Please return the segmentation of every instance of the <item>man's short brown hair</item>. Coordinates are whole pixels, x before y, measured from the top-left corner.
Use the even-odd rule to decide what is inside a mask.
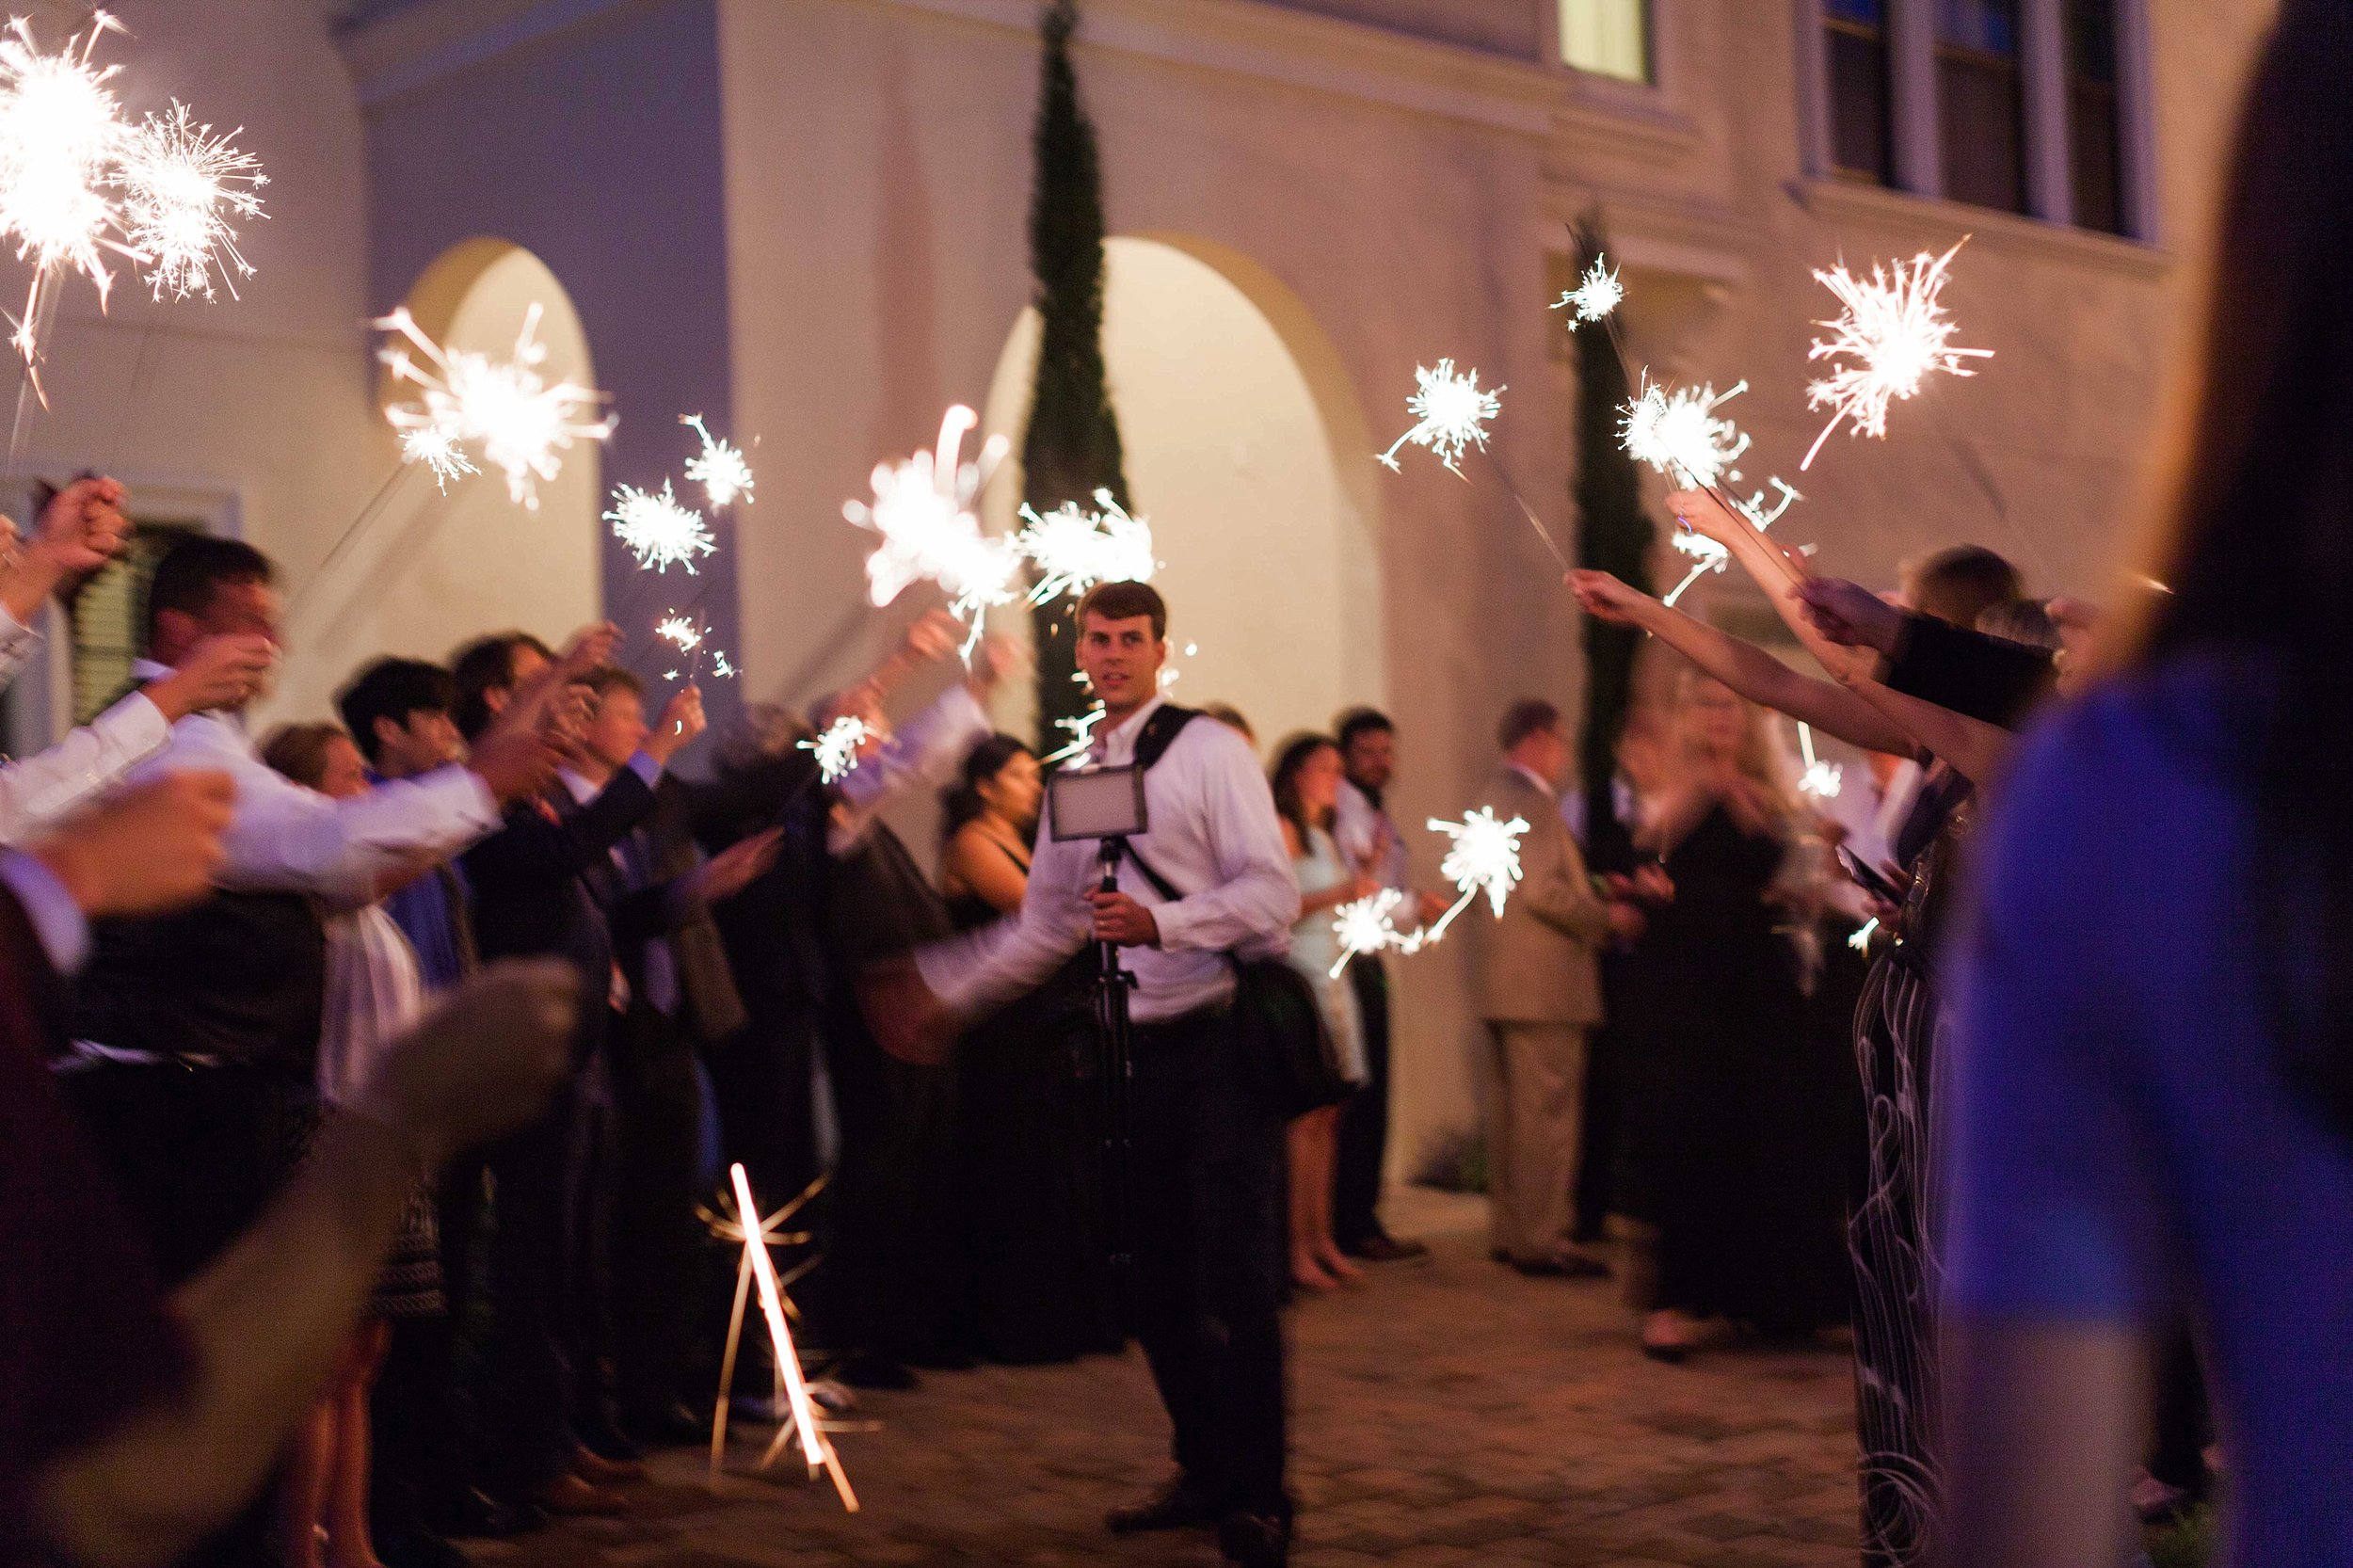
[[[1155,640],[1165,640],[1168,616],[1165,603],[1159,592],[1145,583],[1126,581],[1097,583],[1080,601],[1075,618],[1081,627],[1090,614],[1112,622],[1149,616]]]
[[[2017,568],[1999,553],[1981,546],[1967,544],[1948,547],[1905,564],[1899,575],[1912,609],[1964,628],[1973,628],[1985,611],[2023,596],[2023,582]]]
[[[1556,704],[1543,698],[1523,698],[1513,703],[1506,712],[1498,726],[1497,735],[1500,747],[1508,753],[1533,735],[1547,731],[1558,732],[1561,725],[1561,714]]]
[[[600,701],[616,690],[625,690],[644,700],[646,694],[645,681],[632,671],[616,665],[604,665],[589,673],[582,682]]]

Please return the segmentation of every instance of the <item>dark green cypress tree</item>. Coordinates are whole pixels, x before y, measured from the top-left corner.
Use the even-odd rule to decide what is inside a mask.
[[[1574,335],[1577,371],[1577,464],[1573,491],[1577,510],[1577,557],[1580,566],[1609,572],[1643,592],[1653,591],[1649,562],[1657,533],[1642,505],[1639,469],[1620,444],[1620,409],[1631,395],[1625,364],[1608,323],[1583,325]],[[1605,801],[1631,702],[1633,670],[1641,634],[1634,629],[1609,626],[1589,617],[1583,630],[1587,666],[1587,704],[1578,747],[1583,783],[1597,801]],[[1587,213],[1571,230],[1580,273],[1607,249],[1598,213]]]
[[[1039,25],[1043,45],[1039,101],[1033,133],[1034,174],[1029,222],[1035,297],[1043,327],[1031,413],[1023,448],[1025,503],[1043,514],[1071,501],[1092,507],[1094,492],[1104,488],[1124,507],[1128,502],[1119,426],[1109,395],[1101,341],[1105,264],[1100,168],[1095,132],[1080,99],[1068,46],[1079,19],[1077,0],[1048,0]],[[1081,712],[1088,700],[1075,680],[1075,635],[1067,599],[1041,606],[1033,616],[1041,749],[1056,749],[1066,740],[1054,722]]]

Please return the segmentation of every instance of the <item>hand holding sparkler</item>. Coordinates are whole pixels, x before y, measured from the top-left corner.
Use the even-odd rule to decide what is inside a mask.
[[[1869,590],[1844,579],[1808,578],[1797,590],[1808,620],[1826,640],[1842,647],[1866,648],[1893,657],[1903,632],[1904,613]]]
[[[21,624],[30,626],[45,600],[62,584],[98,570],[118,554],[132,527],[120,509],[125,489],[113,479],[94,476],[77,480],[61,489],[43,507],[31,537],[0,567],[0,600]],[[13,541],[14,527],[0,518],[0,531]]]
[[[665,704],[642,748],[657,762],[665,767],[676,753],[703,733],[708,722],[699,687],[690,683],[673,695]]]
[[[1776,579],[1792,592],[1811,575],[1802,554],[1777,542],[1758,523],[1714,489],[1678,489],[1666,497],[1669,509],[1678,524],[1723,547],[1733,556],[1737,557],[1769,589]]]

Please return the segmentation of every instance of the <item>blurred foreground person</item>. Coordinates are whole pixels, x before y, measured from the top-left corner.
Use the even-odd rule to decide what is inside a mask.
[[[2149,568],[2170,589],[2116,638],[2109,675],[2025,747],[1991,822],[1960,982],[1949,1105],[1948,1561],[2011,1568],[2122,1562],[2131,1549],[2122,1498],[2137,1458],[2150,1337],[2185,1307],[2201,1327],[2230,1473],[2229,1561],[2275,1568],[2353,1562],[2353,748],[2343,719],[2353,707],[2353,533],[2341,464],[2353,456],[2353,395],[2338,370],[2353,344],[2338,238],[2353,219],[2353,128],[2337,108],[2353,69],[2353,14],[2339,3],[2291,0],[2253,79],[2225,206],[2198,408],[2169,534]]]
[[[573,1000],[570,976],[548,967],[513,967],[482,980],[392,1048],[319,1137],[311,1159],[244,1233],[168,1297],[98,1155],[56,1092],[43,1060],[63,1048],[65,979],[88,950],[88,918],[152,916],[202,899],[220,865],[233,787],[220,772],[178,772],[72,822],[58,835],[0,856],[0,1561],[164,1563],[232,1514],[259,1486],[342,1355],[421,1172],[529,1111],[559,1073]]]

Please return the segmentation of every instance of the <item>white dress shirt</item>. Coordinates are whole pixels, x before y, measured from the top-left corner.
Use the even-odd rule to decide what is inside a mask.
[[[47,866],[28,854],[13,850],[0,850],[0,880],[17,896],[54,968],[62,976],[72,976],[88,957],[91,938],[86,916]]]
[[[161,752],[131,772],[134,781],[175,772],[215,770],[230,774],[236,792],[231,823],[222,840],[226,857],[215,882],[231,889],[295,891],[314,894],[339,908],[354,908],[375,901],[377,877],[418,853],[445,858],[496,829],[502,824],[498,804],[480,777],[455,764],[408,779],[388,781],[358,796],[338,801],[294,783],[266,765],[235,716],[208,711],[179,719]],[[170,674],[168,668],[142,659],[134,664],[134,676],[150,680]]]
[[[1130,1013],[1137,1023],[1163,1022],[1230,999],[1234,985],[1226,952],[1253,958],[1286,954],[1302,903],[1268,784],[1247,743],[1222,724],[1199,718],[1185,727],[1144,779],[1150,832],[1131,840],[1131,848],[1184,896],[1165,903],[1130,861],[1122,861],[1118,888],[1151,908],[1160,935],[1159,946],[1124,949],[1122,961],[1138,978]],[[1099,885],[1098,846],[1095,840],[1053,841],[1049,802],[1042,817],[1024,904],[1017,914],[979,933],[918,950],[917,964],[928,986],[952,1008],[998,1006],[1036,987],[1092,938],[1092,912],[1085,897]],[[1124,766],[1132,760],[1138,732],[1162,703],[1157,698],[1117,728],[1096,738],[1090,759],[1096,765]]]
[[[9,685],[43,641],[40,632],[24,625],[4,607],[0,607],[0,690]]]
[[[1365,867],[1382,886],[1406,894],[1412,891],[1409,856],[1401,834],[1384,808],[1375,806],[1369,795],[1352,781],[1344,778],[1339,786],[1333,837],[1350,871]]]
[[[161,749],[168,738],[170,727],[152,700],[134,692],[84,726],[71,730],[55,744],[28,758],[0,767],[0,844],[21,842],[72,811]],[[0,608],[0,688],[9,683],[40,642],[40,637]]]
[[[846,809],[836,813],[828,830],[828,853],[843,857],[861,842],[876,816],[894,799],[909,788],[940,788],[955,776],[971,747],[994,730],[986,713],[968,686],[960,682],[950,687],[904,725],[894,727],[888,739],[839,781],[836,789]]]

